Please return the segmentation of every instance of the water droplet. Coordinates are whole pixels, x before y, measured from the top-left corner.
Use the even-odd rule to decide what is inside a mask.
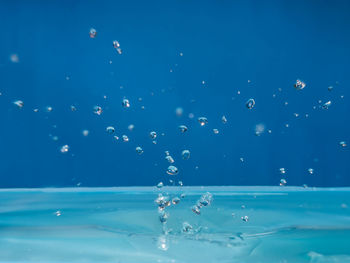
[[[54,109],[50,106],[47,106],[46,109],[47,112],[50,112]]]
[[[118,54],[122,54],[122,51],[120,47],[120,43],[116,40],[114,40],[113,43],[113,47],[117,50]]]
[[[150,137],[152,140],[156,139],[157,135],[158,134],[154,131],[151,131],[150,133]]]
[[[163,187],[164,186],[163,182],[159,182],[156,187],[159,189]]]
[[[255,100],[251,98],[246,102],[246,106],[248,109],[252,109],[255,105]]]
[[[142,148],[138,146],[137,148],[136,146],[136,151],[140,156],[143,152],[143,149]]]
[[[167,173],[170,175],[174,175],[178,174],[178,168],[174,166],[170,165],[167,169]]]
[[[191,210],[196,214],[199,215],[201,214],[200,208],[196,205],[192,206]]]
[[[77,110],[75,106],[73,105],[70,106],[71,110],[72,112],[73,110],[73,112]]]
[[[60,212],[59,210],[55,212],[56,217],[57,216],[61,216],[62,212],[61,214],[61,210]]]
[[[111,126],[108,126],[106,129],[107,133],[111,134],[115,132],[115,128]]]
[[[227,120],[225,116],[221,116],[223,117],[221,119],[223,124],[226,124],[227,122]]]
[[[159,219],[161,223],[166,223],[169,217],[169,214],[163,210],[162,210],[158,213],[160,213],[159,218]]]
[[[282,178],[280,181],[280,186],[284,186],[288,183],[287,182],[286,180]]]
[[[281,174],[285,174],[286,172],[285,168],[279,168],[279,170]]]
[[[130,103],[128,99],[124,98],[122,101],[122,106],[125,108],[129,108],[130,107]]]
[[[91,38],[95,38],[97,34],[97,33],[96,29],[92,28],[91,28],[89,32],[90,39]]]
[[[128,136],[126,135],[122,135],[122,138],[123,142],[128,142],[129,140]]]
[[[342,142],[339,142],[339,145],[342,147],[346,147],[347,145],[348,144],[344,141],[340,141]]]
[[[178,184],[181,186],[183,186],[183,182],[182,181],[178,181]]]
[[[178,197],[174,197],[172,200],[172,204],[176,205],[180,202],[180,198]]]
[[[183,133],[187,131],[188,129],[185,125],[181,125],[178,127],[181,132]]]
[[[170,163],[174,163],[174,159],[169,155],[168,155],[164,158]]]
[[[328,89],[328,91],[332,91],[333,90],[333,86],[329,86]]]
[[[134,131],[132,130],[136,127],[132,124],[131,123],[128,127],[129,132],[130,131]]]
[[[89,130],[83,130],[82,132],[83,136],[88,136],[89,134]]]
[[[313,174],[314,173],[314,169],[313,168],[309,168],[308,170],[309,174]]]
[[[94,106],[93,108],[93,112],[98,115],[101,115],[102,113],[102,108],[99,106]]]
[[[19,58],[18,54],[11,54],[10,57],[10,61],[13,63],[19,63]]]
[[[183,150],[181,156],[182,154],[182,157],[184,160],[188,160],[190,157],[190,151],[188,150]]]
[[[322,105],[322,108],[326,110],[331,106],[332,102],[330,101],[328,101]]]
[[[193,227],[187,222],[183,222],[182,227],[182,232],[185,233],[192,234],[193,232]]]
[[[302,81],[298,79],[297,78],[295,85],[294,83],[294,88],[298,90],[302,90],[303,89],[306,87],[306,84]]]
[[[242,216],[241,218],[243,222],[248,222],[249,221],[249,217],[247,216]]]
[[[219,134],[219,130],[217,129],[213,129],[214,134]]]
[[[24,102],[20,100],[17,100],[12,103],[14,104],[19,108],[23,108],[24,104]]]
[[[63,145],[60,149],[61,153],[65,153],[69,151],[69,146],[67,145]]]
[[[199,116],[198,121],[200,125],[201,126],[205,126],[208,122],[207,118],[205,117],[200,117]]]
[[[168,242],[166,236],[162,235],[164,236],[160,236],[158,239],[157,244],[158,249],[165,251],[167,251],[169,247]]]

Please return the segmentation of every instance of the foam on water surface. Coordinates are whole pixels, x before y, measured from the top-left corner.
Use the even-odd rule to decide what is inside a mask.
[[[52,188],[30,189],[8,189],[0,190],[0,262],[237,262],[343,262],[350,262],[350,188],[334,188],[262,187],[164,187],[160,190],[153,187],[128,187],[126,188]],[[166,208],[169,217],[166,224],[160,223],[157,205],[154,201],[160,192],[173,197],[185,194],[179,203]],[[205,192],[209,192],[214,196],[211,205],[202,210],[199,216],[190,209]],[[248,221],[241,220],[247,215]]]

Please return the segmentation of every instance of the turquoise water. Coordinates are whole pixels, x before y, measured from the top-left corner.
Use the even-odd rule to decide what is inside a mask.
[[[238,262],[286,262],[290,263],[315,262],[350,262],[350,188],[338,188],[256,187],[167,187],[160,189],[148,187],[126,188],[78,188],[22,189],[0,190],[0,262]],[[157,205],[154,201],[160,193],[171,198],[179,196],[181,201],[176,205],[172,204],[164,209],[169,216],[166,223],[160,223]],[[202,208],[199,216],[190,209],[205,192],[209,192],[214,196],[211,204]],[[241,220],[246,216],[248,221]]]

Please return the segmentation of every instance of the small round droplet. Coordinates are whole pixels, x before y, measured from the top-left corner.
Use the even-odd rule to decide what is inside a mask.
[[[128,99],[124,98],[122,102],[122,106],[125,108],[129,108],[130,107],[130,103]]]
[[[94,106],[93,108],[93,112],[98,115],[101,115],[102,113],[102,108],[99,106]]]
[[[285,168],[279,168],[279,170],[281,174],[285,174],[286,172]]]
[[[156,187],[159,189],[163,187],[164,186],[163,182],[159,182]]]
[[[249,221],[249,217],[248,216],[245,216],[241,217],[241,218],[243,222],[248,222]]]
[[[246,106],[248,109],[252,109],[255,105],[255,100],[251,98],[246,102]]]
[[[343,141],[339,142],[339,144],[340,146],[345,148],[347,145],[348,144],[344,141]]]
[[[12,103],[17,106],[19,108],[23,108],[24,104],[24,102],[20,100],[17,100]]]
[[[134,124],[130,124],[128,127],[129,132],[130,131],[133,131],[134,127],[135,128]]]
[[[75,106],[73,105],[70,106],[71,110],[72,112],[73,110],[73,112],[77,110]]]
[[[181,156],[182,154],[182,157],[184,160],[188,160],[190,157],[190,151],[188,150],[183,150]]]
[[[177,108],[176,108],[175,112],[178,117],[181,117],[183,114],[183,108],[179,107]]]
[[[294,88],[298,90],[302,90],[303,89],[306,87],[306,84],[302,81],[298,79],[297,78],[295,85],[294,83]]]
[[[309,168],[308,171],[309,174],[313,174],[314,173],[314,169],[313,168]]]
[[[91,38],[95,38],[97,34],[97,33],[96,29],[92,28],[91,28],[89,32],[90,39]]]
[[[196,206],[198,205],[193,205],[195,206],[192,206],[191,210],[196,214],[199,215],[201,214],[200,207]]]
[[[126,135],[122,135],[122,138],[123,142],[128,142],[129,140],[128,136]]]
[[[60,149],[61,153],[65,153],[69,151],[69,146],[67,145],[63,145]]]
[[[113,47],[117,50],[118,54],[122,54],[122,51],[120,47],[120,43],[116,40],[114,40],[113,43]]]
[[[168,155],[164,158],[170,163],[174,163],[174,158],[173,160],[172,156]]]
[[[139,146],[137,148],[136,146],[136,151],[140,156],[143,152],[143,149]]]
[[[84,137],[85,135],[85,137],[89,135],[89,130],[83,130],[82,133]]]
[[[174,166],[170,165],[167,169],[166,173],[170,175],[174,175],[178,174],[178,168]]]
[[[109,126],[106,128],[106,132],[110,134],[111,134],[115,132],[115,128],[111,126]]]
[[[286,180],[282,178],[280,181],[280,186],[284,186],[288,183],[287,182]]]
[[[59,210],[55,212],[56,217],[57,216],[61,216],[62,212],[61,214],[61,210],[60,212]]]
[[[174,197],[172,200],[172,204],[176,205],[180,202],[180,198],[178,197]]]
[[[185,125],[181,125],[178,127],[181,132],[183,133],[187,131],[188,129]]]
[[[333,90],[333,86],[329,86],[328,89],[328,91],[332,91]]]
[[[217,129],[213,129],[214,134],[219,134],[219,130]]]
[[[200,117],[199,116],[198,121],[200,125],[201,126],[205,126],[208,122],[207,118],[205,117]]]
[[[149,135],[151,136],[149,137],[153,140],[156,139],[157,135],[158,134],[154,131],[151,131]]]
[[[223,124],[226,124],[227,122],[227,118],[224,116],[222,116],[221,120]]]
[[[50,106],[47,106],[46,109],[47,112],[50,112],[54,109]]]

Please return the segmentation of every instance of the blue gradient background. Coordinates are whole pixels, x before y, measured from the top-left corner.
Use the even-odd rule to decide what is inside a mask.
[[[82,186],[107,186],[154,185],[161,181],[167,183],[170,177],[165,172],[168,165],[163,151],[169,150],[180,172],[174,179],[183,181],[185,185],[278,185],[280,179],[279,168],[285,167],[288,185],[331,186],[350,186],[349,170],[350,150],[339,146],[340,141],[350,142],[349,92],[350,78],[350,1],[135,1],[2,1],[0,3],[0,24],[1,28],[0,57],[0,187],[74,186],[80,181]],[[131,140],[127,143],[116,141],[104,129],[110,125],[115,126],[117,135],[127,134]],[[255,136],[254,126],[261,122],[273,132]],[[308,84],[303,91],[294,90],[293,85],[298,77]],[[111,43],[115,39],[120,42],[124,54],[118,55]],[[333,102],[329,110],[320,110],[318,100]],[[101,105],[105,111],[100,117],[92,113],[93,105]],[[200,116],[206,116],[209,121],[208,126],[200,127],[196,119]],[[187,161],[180,159],[183,148],[191,150],[191,158]],[[256,100],[256,107],[249,111],[244,104],[251,97]],[[154,129],[158,134],[157,145],[152,144],[148,134]],[[131,102],[130,109],[123,109],[120,104],[125,95]],[[11,103],[18,98],[24,101],[24,108],[19,110]],[[71,145],[68,154],[60,154],[59,147],[65,144]],[[187,125],[190,130],[182,135],[176,127],[181,124]],[[98,33],[96,39],[89,39],[90,27],[96,28]],[[18,54],[19,63],[12,63],[9,58],[11,54]],[[145,150],[143,155],[136,155],[135,147],[140,145]],[[185,109],[182,117],[175,116],[177,106]],[[221,124],[221,115],[227,116],[228,124]],[[48,104],[54,108],[50,113],[43,111]],[[89,137],[82,136],[82,129],[89,129]],[[75,113],[69,109],[73,103],[78,108]],[[129,124],[134,124],[135,128],[131,133],[127,128]],[[306,170],[311,167],[316,171],[312,176]],[[220,129],[218,136],[213,133],[212,128]],[[195,119],[188,119],[188,113],[194,113]],[[58,137],[59,141],[52,141],[50,134]],[[40,108],[38,113],[33,112],[33,108]],[[327,86],[335,87],[330,93]]]

